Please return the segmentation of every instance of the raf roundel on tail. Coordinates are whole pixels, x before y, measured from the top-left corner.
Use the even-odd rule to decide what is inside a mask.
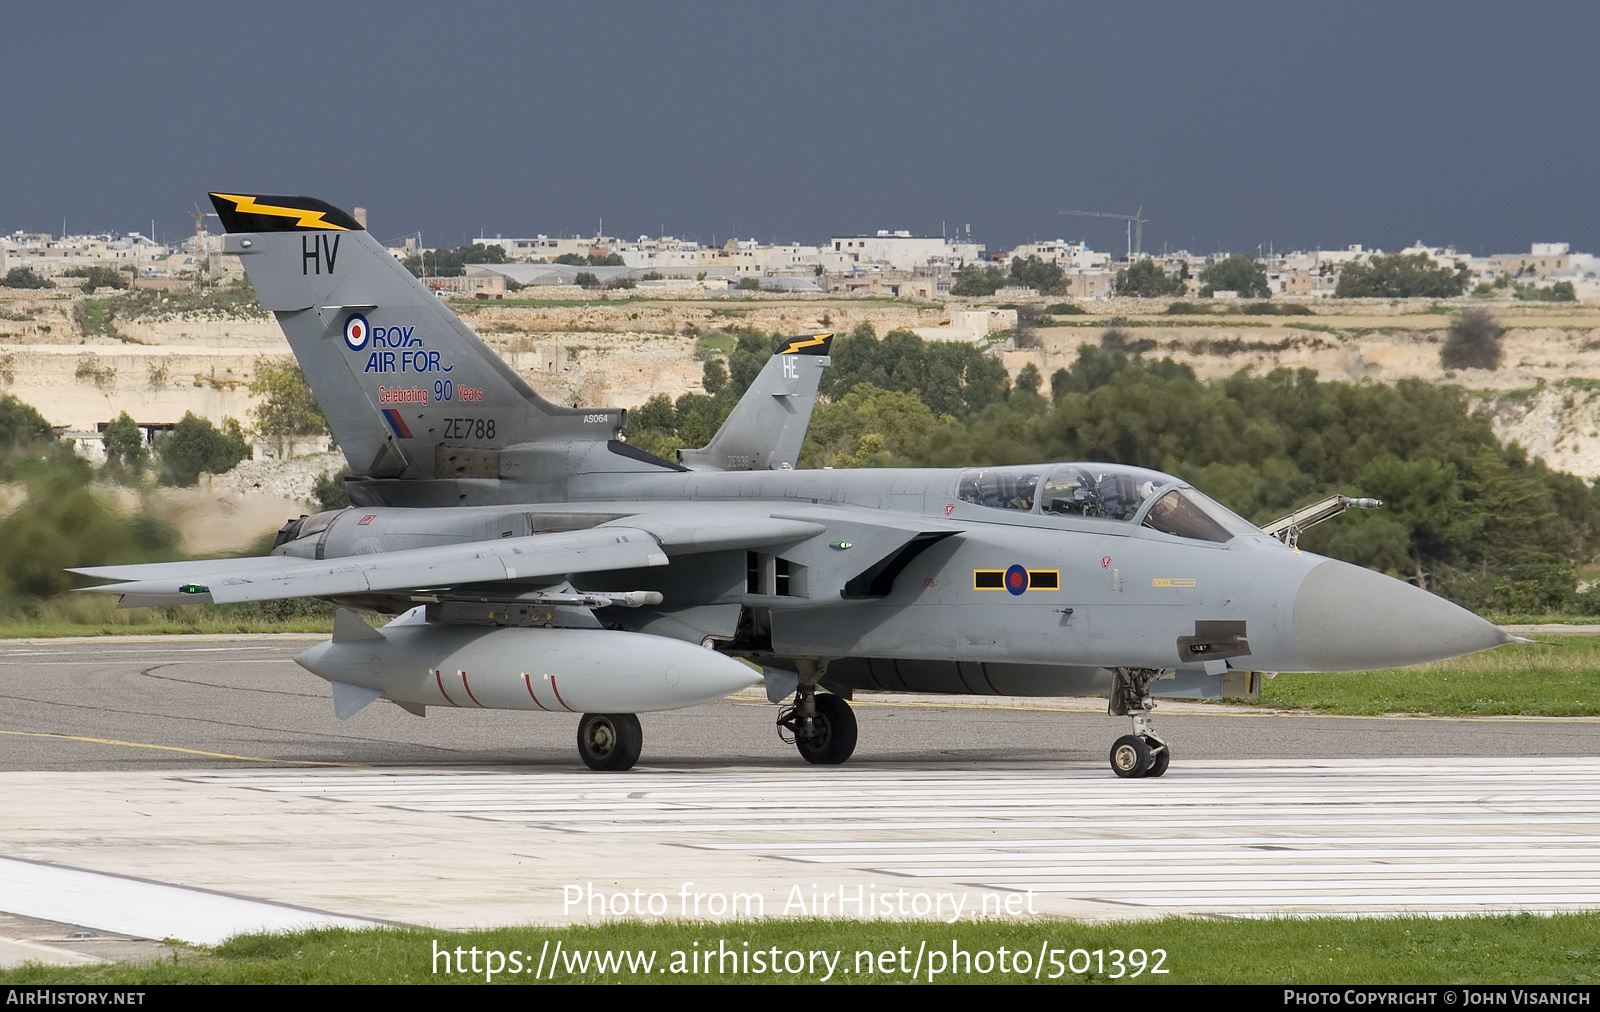
[[[628,769],[647,747],[637,714],[698,704],[764,679],[780,732],[809,763],[844,763],[854,750],[858,727],[848,702],[856,690],[1052,696],[1098,693],[1133,726],[1109,750],[1119,777],[1162,776],[1173,752],[1149,719],[1155,696],[1220,697],[1254,692],[1259,672],[1349,670],[1421,663],[1494,647],[1512,638],[1472,613],[1394,578],[1297,550],[1299,529],[1373,500],[1331,498],[1262,531],[1169,474],[1097,462],[955,469],[799,470],[796,466],[832,341],[827,333],[792,337],[770,358],[709,444],[666,461],[625,443],[621,408],[557,406],[541,397],[342,209],[308,197],[213,193],[229,253],[239,256],[264,308],[276,316],[350,464],[350,507],[288,522],[269,557],[80,569],[129,606],[319,597],[340,605],[332,639],[301,654],[300,664],[330,682],[340,719],[384,699],[420,716],[430,706],[579,713],[578,754],[594,770]],[[357,619],[356,610],[398,616],[378,630]]]

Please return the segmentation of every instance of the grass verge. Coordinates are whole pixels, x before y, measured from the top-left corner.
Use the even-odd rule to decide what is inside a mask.
[[[1410,668],[1345,673],[1283,674],[1264,682],[1260,699],[1231,699],[1226,702],[1277,708],[1304,709],[1336,714],[1367,715],[1398,713],[1450,716],[1497,715],[1600,716],[1600,636],[1562,634],[1540,642],[1507,645],[1486,652]]]
[[[625,921],[585,927],[530,927],[456,933],[380,929],[356,932],[333,930],[239,936],[214,949],[179,955],[168,961],[67,968],[32,965],[0,972],[0,983],[17,985],[242,983],[323,984],[425,983],[671,983],[928,982],[971,983],[1397,984],[1590,984],[1600,981],[1600,913],[1543,916],[1526,914],[1464,917],[1169,919],[1101,924],[1041,920],[946,923],[798,919],[768,919],[727,923]]]

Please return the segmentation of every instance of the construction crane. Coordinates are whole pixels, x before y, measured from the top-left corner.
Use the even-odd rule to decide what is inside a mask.
[[[1106,218],[1126,221],[1128,230],[1128,259],[1130,263],[1142,248],[1142,226],[1149,219],[1142,219],[1142,206],[1132,215],[1072,210],[1064,210],[1058,213],[1065,215]]]

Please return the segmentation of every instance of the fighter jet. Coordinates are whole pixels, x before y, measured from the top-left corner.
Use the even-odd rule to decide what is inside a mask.
[[[1356,502],[1332,502],[1287,517],[1271,536],[1172,475],[1099,461],[958,469],[795,469],[832,339],[826,333],[794,337],[776,351],[709,444],[668,461],[625,443],[623,410],[556,406],[540,396],[342,209],[308,197],[213,193],[228,253],[239,256],[263,307],[277,317],[351,466],[350,507],[289,521],[269,557],[80,569],[128,606],[318,597],[339,605],[332,639],[303,652],[298,663],[331,683],[336,716],[345,719],[380,698],[421,716],[432,706],[582,713],[576,738],[581,761],[595,770],[628,770],[642,752],[641,713],[695,705],[764,680],[780,734],[811,764],[844,763],[858,742],[850,699],[856,690],[1019,696],[1101,695],[1133,725],[1109,750],[1119,777],[1162,776],[1173,751],[1150,721],[1155,698],[1249,695],[1263,672],[1336,671],[1409,665],[1491,648],[1512,638],[1472,613],[1394,578],[1297,549],[1298,529]],[[356,611],[399,616],[374,629]]]

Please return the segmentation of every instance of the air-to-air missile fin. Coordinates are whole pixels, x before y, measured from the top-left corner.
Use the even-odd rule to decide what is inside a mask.
[[[703,448],[678,450],[679,460],[694,470],[725,471],[778,470],[795,467],[816,400],[822,371],[830,364],[831,333],[816,333],[789,338],[772,356],[710,442]]]
[[[356,612],[340,607],[336,612],[331,638],[336,642],[347,642],[367,640],[383,640],[383,634],[363,621]]]
[[[384,689],[359,686],[337,681],[331,681],[335,716],[340,720],[348,719],[383,695]]]

